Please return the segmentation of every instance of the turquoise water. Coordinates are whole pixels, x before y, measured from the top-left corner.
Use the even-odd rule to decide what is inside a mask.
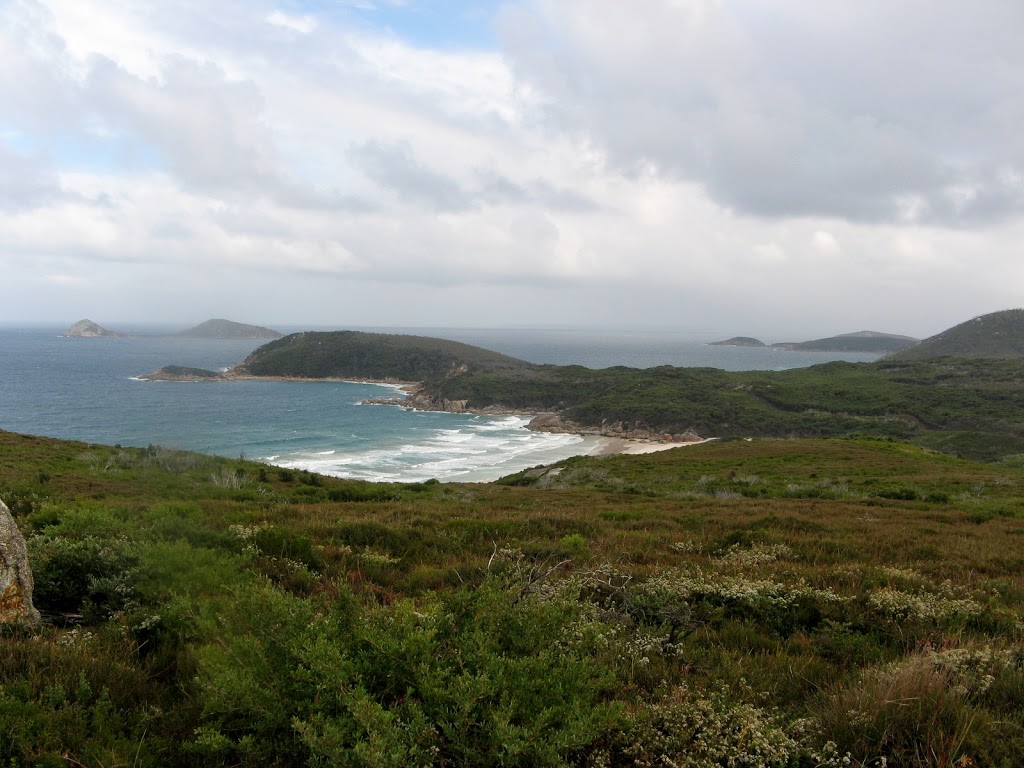
[[[360,405],[363,399],[391,395],[387,387],[357,383],[249,381],[206,383],[148,382],[134,378],[171,363],[218,370],[236,364],[261,342],[256,341],[143,338],[66,339],[59,335],[63,328],[0,328],[0,429],[97,443],[139,446],[154,444],[234,457],[241,455],[286,467],[301,468],[346,477],[373,480],[415,481],[435,477],[441,480],[486,481],[529,467],[596,450],[596,438],[528,432],[525,418],[413,412],[396,407]],[[464,340],[536,362],[561,362],[603,367],[622,363],[642,367],[667,363],[708,365],[732,369],[798,366],[839,358],[821,353],[790,353],[719,347],[652,336],[600,336],[562,331],[443,331],[419,329],[418,333]],[[873,356],[847,356],[843,359],[870,360]]]

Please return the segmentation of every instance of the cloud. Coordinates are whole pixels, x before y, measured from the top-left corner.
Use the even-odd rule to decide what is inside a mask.
[[[87,278],[79,275],[57,274],[48,274],[44,278],[49,282],[62,287],[80,287],[90,285],[91,281]]]
[[[47,161],[39,156],[26,156],[9,148],[0,141],[0,211],[14,212],[30,209],[60,199],[63,195],[55,174]]]
[[[980,226],[1020,214],[1024,207],[1019,179],[1024,166],[1024,149],[1018,128],[1024,119],[1024,50],[1017,39],[1024,12],[1013,0],[988,0],[968,6],[940,0],[923,15],[916,6],[868,0],[839,8],[790,0],[774,4],[769,13],[753,0],[731,2],[651,0],[642,12],[615,0],[537,0],[507,9],[503,23],[505,49],[521,77],[546,98],[547,122],[556,130],[584,134],[606,149],[610,160],[626,172],[648,162],[667,176],[696,181],[721,204],[759,217],[828,216],[866,222],[911,220],[950,226]],[[906,199],[921,201],[908,214]]]
[[[287,14],[276,10],[265,18],[269,24],[284,28],[303,35],[308,35],[314,31],[317,27],[317,21],[313,16],[306,14],[300,16]]]
[[[469,199],[455,180],[431,169],[417,159],[408,143],[386,144],[375,141],[370,141],[350,150],[350,155],[355,166],[376,183],[392,192],[403,201],[422,204],[435,211],[456,211],[469,207]]]
[[[1023,302],[1018,244],[1024,236],[1023,56],[1013,33],[1024,19],[1015,3],[984,0],[969,7],[939,0],[924,14],[879,0],[829,7],[783,0],[769,12],[752,0],[649,0],[642,9],[612,0],[509,0],[497,18],[501,50],[460,47],[424,27],[404,36],[423,15],[394,3],[372,10],[349,3],[275,3],[265,0],[169,4],[146,0],[11,0],[0,11],[0,118],[0,263],[19,302],[2,312],[45,306],[49,275],[90,276],[78,293],[129,312],[181,307],[184,296],[209,303],[211,317],[224,297],[278,314],[265,321],[326,321],[348,310],[369,324],[394,319],[490,325],[555,322],[684,325],[735,323],[730,332],[758,335],[762,323],[793,330],[819,316],[814,336],[872,326],[925,336],[968,315]]]
[[[813,248],[818,252],[824,255],[834,255],[841,252],[841,247],[836,237],[829,232],[824,230],[816,230],[812,237],[811,243]]]

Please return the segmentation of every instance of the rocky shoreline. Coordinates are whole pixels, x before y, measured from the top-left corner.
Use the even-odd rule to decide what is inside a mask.
[[[706,439],[691,429],[678,434],[662,433],[645,428],[626,425],[619,421],[595,426],[582,424],[564,418],[557,412],[534,413],[503,406],[468,407],[468,400],[451,400],[433,397],[424,392],[421,383],[395,380],[363,379],[312,379],[297,377],[240,375],[231,371],[221,372],[177,366],[166,366],[154,372],[137,378],[148,381],[207,382],[248,380],[318,382],[329,381],[388,385],[399,388],[405,396],[364,399],[361,404],[395,406],[410,410],[415,410],[495,416],[513,416],[532,417],[526,428],[532,431],[590,436],[668,447],[699,443]]]
[[[407,397],[371,398],[361,401],[366,405],[388,405],[401,407],[410,410],[436,411],[454,413],[468,413],[482,415],[508,415],[532,417],[526,428],[533,431],[613,438],[655,444],[686,444],[703,442],[705,438],[691,429],[679,434],[661,433],[645,428],[628,427],[620,421],[610,423],[604,422],[598,426],[581,424],[564,418],[555,411],[536,414],[502,406],[489,406],[470,408],[467,400],[452,400],[432,398],[418,389],[406,390]]]

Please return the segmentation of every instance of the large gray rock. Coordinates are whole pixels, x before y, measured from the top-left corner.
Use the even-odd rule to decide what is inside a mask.
[[[17,623],[35,626],[40,622],[40,616],[32,602],[33,581],[28,561],[25,541],[6,505],[0,500],[0,623]]]

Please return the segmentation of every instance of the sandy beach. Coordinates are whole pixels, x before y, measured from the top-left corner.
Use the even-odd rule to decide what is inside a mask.
[[[699,440],[683,442],[651,442],[613,437],[602,437],[602,444],[589,454],[594,456],[625,455],[638,455],[658,452],[671,449],[698,445],[718,439],[716,438],[707,438]]]

